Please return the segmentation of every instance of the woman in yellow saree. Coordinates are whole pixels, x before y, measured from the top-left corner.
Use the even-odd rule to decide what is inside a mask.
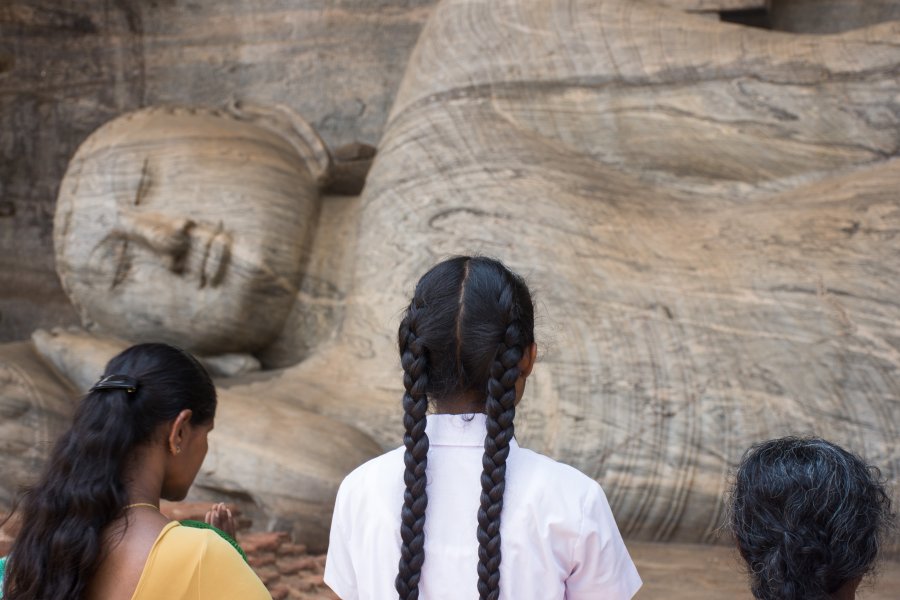
[[[72,427],[58,440],[40,480],[26,494],[21,504],[22,526],[9,554],[2,586],[3,600],[40,600],[62,598],[77,600],[207,600],[271,600],[269,593],[236,549],[214,530],[187,527],[160,514],[159,501],[184,499],[207,453],[207,437],[214,424],[217,392],[203,366],[185,351],[163,344],[143,344],[127,349],[110,361],[103,376],[79,404]],[[220,507],[211,518],[215,524],[223,521]]]

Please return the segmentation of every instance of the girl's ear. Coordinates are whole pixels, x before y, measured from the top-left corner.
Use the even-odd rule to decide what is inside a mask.
[[[168,450],[173,455],[180,454],[182,445],[187,433],[186,429],[189,425],[193,412],[189,409],[184,409],[175,418],[170,428],[168,438]]]
[[[518,364],[521,377],[528,377],[532,371],[533,368],[536,361],[537,353],[537,343],[533,343],[524,349],[523,357]]]

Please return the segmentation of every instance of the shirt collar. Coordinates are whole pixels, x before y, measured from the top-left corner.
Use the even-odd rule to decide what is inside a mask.
[[[427,416],[426,431],[431,446],[466,446],[483,447],[486,434],[486,422],[487,416],[483,413],[457,415],[445,414],[431,414]],[[517,446],[515,439],[510,441],[510,447]]]

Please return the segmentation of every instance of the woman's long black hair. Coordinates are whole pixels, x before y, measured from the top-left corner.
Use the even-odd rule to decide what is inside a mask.
[[[827,600],[846,584],[862,577],[873,568],[885,530],[892,521],[891,502],[876,468],[836,445],[818,438],[785,437],[757,444],[748,450],[736,474],[730,498],[730,528],[750,573],[752,594],[759,600]]]
[[[114,519],[120,516],[128,501],[123,470],[137,447],[150,441],[160,424],[173,420],[184,409],[192,409],[191,423],[205,424],[214,417],[217,402],[215,388],[205,369],[189,354],[172,346],[156,343],[135,345],[119,354],[108,363],[103,376],[120,376],[135,383],[134,392],[123,389],[94,389],[85,396],[77,409],[72,426],[56,444],[39,481],[25,493],[21,503],[22,526],[11,549],[4,582],[4,600],[80,599],[102,559],[103,529]]]
[[[473,393],[484,399],[487,425],[481,482],[482,489],[476,536],[479,542],[478,587],[480,599],[496,600],[499,596],[501,549],[500,527],[509,443],[513,437],[516,395],[515,384],[520,375],[518,364],[534,340],[534,307],[529,291],[523,279],[492,258],[462,256],[441,262],[426,273],[417,284],[414,295],[400,326],[398,339],[404,376],[405,478],[406,487],[401,515],[401,557],[395,585],[401,600],[417,600],[421,569],[424,562],[424,527],[427,502],[425,477],[429,444],[425,431],[428,396],[436,400]]]

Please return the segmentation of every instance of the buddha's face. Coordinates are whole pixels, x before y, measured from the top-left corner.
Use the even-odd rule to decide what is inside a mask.
[[[295,298],[310,231],[316,215],[318,191],[301,158],[287,141],[261,127],[213,113],[153,108],[122,117],[98,130],[79,148],[62,183],[55,222],[57,269],[69,296],[80,309],[86,323],[131,340],[156,339],[173,342],[204,354],[256,350],[268,344],[279,330]]]

